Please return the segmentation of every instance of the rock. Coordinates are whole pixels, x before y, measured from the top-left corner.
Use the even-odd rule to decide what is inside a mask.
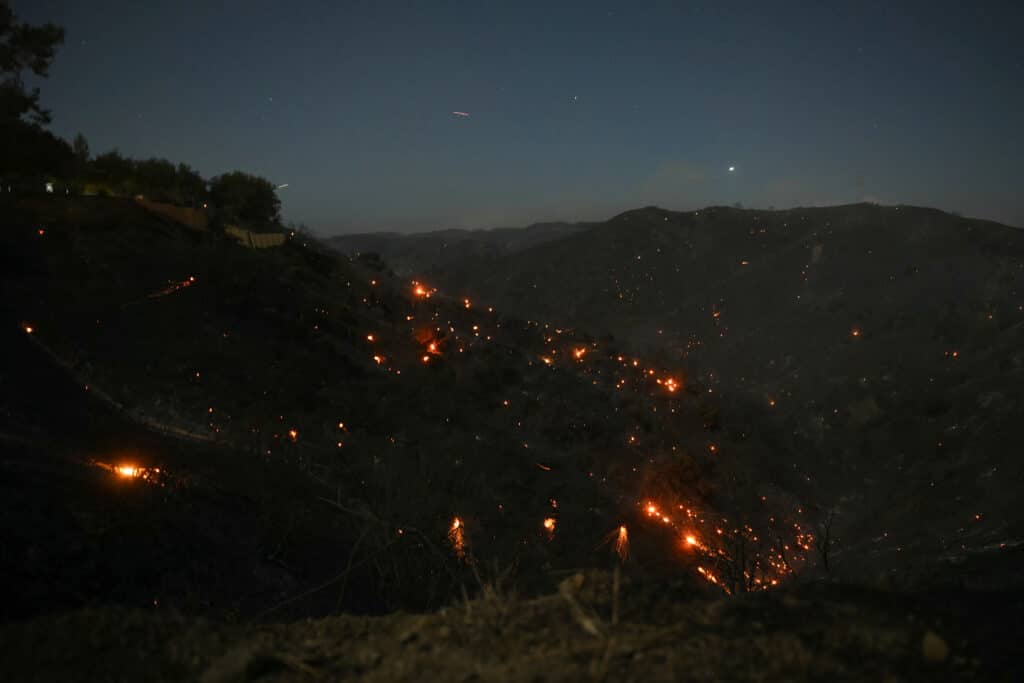
[[[949,655],[950,649],[946,641],[939,635],[930,629],[924,635],[922,639],[921,650],[923,658],[927,661],[936,663],[943,662]]]

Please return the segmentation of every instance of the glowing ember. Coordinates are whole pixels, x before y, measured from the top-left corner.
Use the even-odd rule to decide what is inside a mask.
[[[167,287],[157,292],[148,295],[149,298],[159,298],[189,287],[196,283],[196,279],[194,276],[189,276],[188,278],[179,282],[170,281]]]
[[[290,429],[288,433],[289,439],[293,442],[297,441],[298,434],[297,430],[293,429]]]
[[[23,324],[23,329],[26,334],[33,334],[34,330],[34,329],[31,325],[25,324],[24,326]]]
[[[691,534],[686,535],[684,539],[686,546],[691,547],[698,547],[700,546],[699,542],[696,537]]]
[[[626,526],[623,525],[618,528],[615,544],[615,552],[619,557],[621,562],[624,562],[628,556],[629,544],[628,534]]]
[[[115,473],[120,476],[126,478],[134,478],[139,476],[139,469],[132,465],[119,465],[115,467]]]
[[[374,355],[373,358],[376,364],[380,365],[384,362],[384,358],[382,356],[378,355]]]
[[[556,527],[556,520],[552,517],[548,517],[543,520],[543,527],[549,535],[549,538],[553,537],[554,532]]]
[[[664,381],[664,385],[667,390],[673,393],[678,390],[679,386],[678,382],[673,378],[669,378]]]
[[[467,309],[471,308],[471,301],[467,298],[462,300],[465,308]]]
[[[448,539],[456,555],[460,559],[465,559],[465,548],[464,525],[460,518],[456,517],[453,520],[448,532]]]
[[[582,359],[586,352],[586,348],[582,347],[573,349],[573,355],[577,360]]]
[[[429,299],[436,290],[427,287],[417,281],[413,281],[413,293],[414,297],[419,298]]]
[[[369,342],[374,342],[375,340],[375,338],[373,334],[367,334],[366,336],[366,340]]]
[[[853,327],[850,331],[851,336],[856,337],[860,337],[862,333],[861,329],[857,327]]]

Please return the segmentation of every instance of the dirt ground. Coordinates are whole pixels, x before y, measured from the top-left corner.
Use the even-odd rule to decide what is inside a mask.
[[[873,681],[1018,680],[1022,668],[1015,647],[1024,595],[965,594],[906,596],[832,585],[809,585],[778,592],[719,599],[690,594],[682,587],[624,584],[614,600],[613,579],[605,573],[569,576],[556,594],[524,602],[491,586],[478,599],[426,615],[397,614],[381,617],[344,616],[284,624],[225,624],[162,613],[110,608],[78,611],[0,627],[0,657],[7,681],[97,680],[302,681],[323,680],[384,681],[689,681],[869,680]]]

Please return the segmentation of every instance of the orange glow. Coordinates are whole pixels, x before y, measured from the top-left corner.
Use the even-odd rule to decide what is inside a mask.
[[[552,363],[552,359],[546,356],[541,358],[543,362],[547,365],[551,365]]]
[[[664,386],[669,392],[674,393],[679,387],[678,382],[673,378],[669,378],[664,381]]]
[[[40,227],[37,231],[37,232],[39,236],[43,236],[45,234],[45,230],[41,228]]]
[[[436,290],[428,288],[416,281],[413,281],[413,295],[418,298],[425,298],[429,299]]]
[[[615,543],[615,552],[619,557],[621,562],[625,561],[628,555],[629,547],[629,541],[627,527],[623,525],[618,528]]]
[[[30,325],[27,324],[23,325],[23,329],[27,334],[31,334],[34,332],[34,328]]]
[[[468,298],[464,298],[463,301],[464,307],[467,309],[471,308],[471,302]]]
[[[138,476],[140,472],[138,468],[132,465],[119,465],[115,467],[115,473],[124,478],[134,478]]]
[[[454,552],[459,559],[465,559],[465,548],[464,525],[460,518],[456,517],[453,520],[448,532],[448,538]]]
[[[856,337],[857,337],[861,336],[862,332],[860,328],[856,327],[855,327],[850,330],[850,332],[851,336]]]
[[[586,348],[582,347],[573,349],[573,354],[576,359],[582,359],[586,352]]]
[[[378,355],[373,355],[373,360],[379,365],[383,363],[384,359],[382,356]]]
[[[366,336],[366,340],[369,342],[374,342],[375,340],[375,338],[373,334],[367,334]]]
[[[693,534],[687,534],[684,539],[686,545],[690,547],[699,547],[699,542]]]
[[[298,434],[297,430],[293,429],[290,429],[288,433],[289,439],[294,442],[297,441]]]
[[[424,355],[423,357],[422,355],[421,361],[426,364],[427,362],[428,364],[430,360],[430,356],[428,355]]]
[[[552,517],[548,517],[543,520],[543,526],[549,535],[549,537],[553,536],[556,526],[556,520]]]

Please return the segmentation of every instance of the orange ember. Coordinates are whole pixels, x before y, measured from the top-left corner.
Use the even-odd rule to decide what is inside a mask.
[[[115,473],[124,478],[133,478],[139,476],[139,469],[132,465],[119,465],[115,467]]]
[[[456,517],[453,520],[448,532],[448,539],[456,556],[460,559],[465,559],[465,547],[464,526],[460,518]]]
[[[619,557],[621,562],[625,561],[628,555],[629,543],[627,527],[623,525],[618,528],[615,544],[615,552]]]

